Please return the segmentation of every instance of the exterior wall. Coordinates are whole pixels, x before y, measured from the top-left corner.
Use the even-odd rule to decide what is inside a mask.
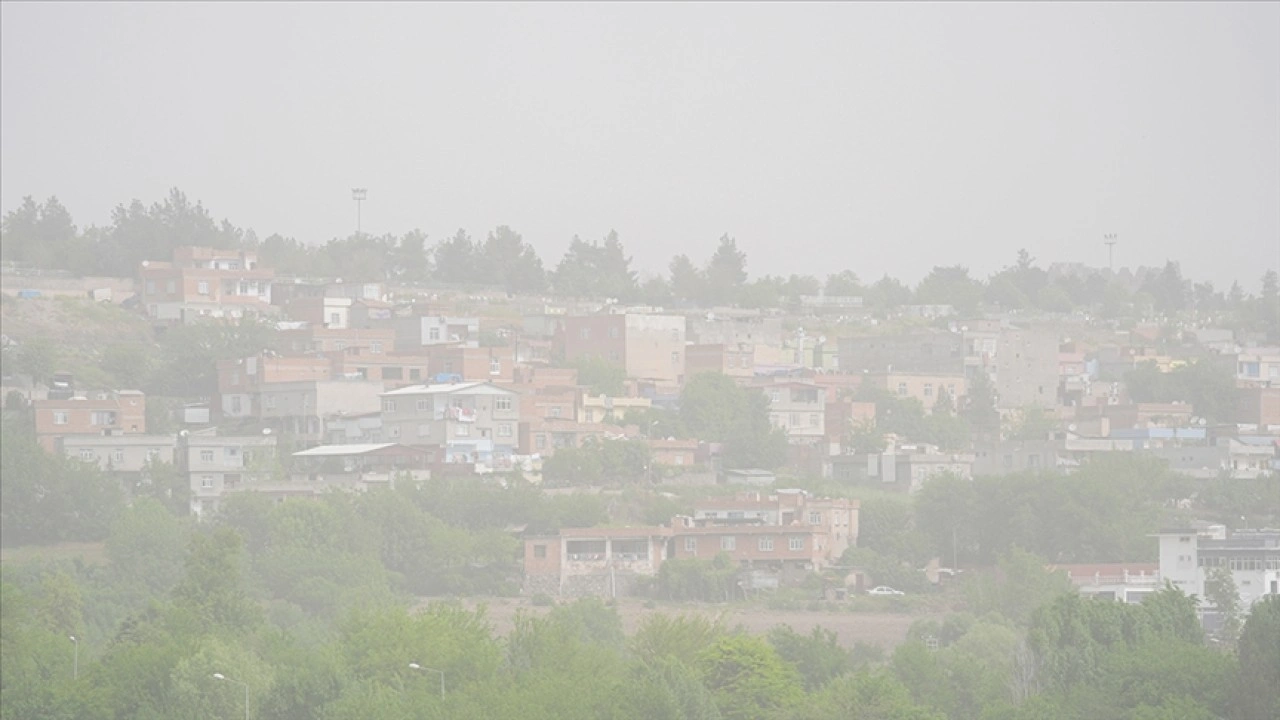
[[[620,424],[629,410],[638,409],[647,409],[652,407],[652,401],[648,398],[608,397],[603,395],[597,396],[592,396],[584,394],[579,405],[577,417],[579,422],[588,423],[608,422],[611,415],[614,422]]]
[[[464,381],[513,382],[516,358],[513,347],[476,347],[438,346],[429,348],[427,352],[430,358],[429,369],[429,378],[441,374],[459,374]]]
[[[1236,365],[1236,377],[1238,382],[1247,384],[1280,387],[1280,349],[1272,348],[1263,349],[1259,348],[1253,348],[1238,354]]]
[[[510,457],[517,449],[520,412],[520,398],[518,394],[489,384],[478,384],[449,389],[445,386],[417,386],[382,395],[383,435],[386,441],[442,449],[442,461],[467,463],[486,461],[491,458]]]
[[[294,353],[316,352],[325,353],[337,352],[357,348],[364,352],[375,354],[388,353],[397,348],[395,330],[388,328],[352,328],[332,329],[312,325],[306,328],[282,330],[278,334],[281,344],[287,352]]]
[[[1007,329],[1001,332],[996,360],[996,373],[995,384],[998,408],[1007,409],[1017,409],[1029,407],[1053,408],[1057,403],[1059,342],[1055,332]]]
[[[846,400],[840,400],[833,402],[827,402],[824,409],[824,423],[827,439],[832,442],[843,442],[846,434],[868,424],[874,424],[876,417],[876,410],[875,403]]]
[[[1280,425],[1280,382],[1276,387],[1264,388],[1242,388],[1237,391],[1237,403],[1235,419],[1237,423],[1255,425],[1261,428]]]
[[[323,422],[325,418],[341,414],[359,415],[376,411],[380,408],[379,396],[384,390],[382,383],[362,380],[325,380],[309,382],[285,383],[268,383],[261,386],[259,391],[260,403],[259,417],[264,423],[278,428],[283,432],[319,438],[324,432]]]
[[[425,354],[412,355],[406,354],[374,354],[365,352],[358,348],[354,348],[338,353],[331,353],[329,357],[331,361],[335,378],[353,378],[357,377],[382,384],[388,390],[407,385],[425,382],[431,377],[430,360]]]
[[[687,467],[696,464],[698,442],[694,440],[680,440],[650,439],[649,444],[653,464],[677,467]]]
[[[527,538],[525,544],[525,579],[524,590],[526,594],[546,593],[551,595],[616,597],[630,593],[638,579],[656,575],[666,555],[667,528],[628,528],[598,529],[564,529],[559,536]]]
[[[564,318],[564,327],[559,339],[565,360],[571,363],[584,358],[596,357],[626,369],[626,315],[590,315],[588,316],[572,316]]]
[[[785,430],[789,441],[796,443],[809,443],[821,441],[825,436],[826,393],[825,389],[815,385],[804,385],[796,383],[788,383],[768,386],[762,388],[770,402],[769,417],[772,426]]]
[[[699,345],[752,346],[760,345],[779,347],[783,344],[783,331],[781,318],[758,316],[735,318],[713,316],[709,319],[705,314],[689,315],[687,333],[690,340]]]
[[[685,318],[681,316],[627,314],[626,319],[626,369],[629,377],[676,384],[682,383],[685,376]]]
[[[721,373],[733,377],[749,378],[753,376],[755,364],[755,346],[744,344],[732,345],[712,344],[710,345],[690,345],[686,347],[686,377],[692,377],[700,373],[709,372]]]
[[[395,322],[395,347],[398,352],[411,352],[419,350],[425,346],[437,346],[460,345],[466,347],[478,347],[480,328],[478,318],[468,317],[451,317],[435,315],[400,318]]]
[[[964,371],[963,341],[960,336],[946,332],[928,332],[889,336],[846,337],[838,339],[839,367],[845,372],[851,373],[872,372],[904,372],[960,374]]]
[[[313,326],[335,329],[345,329],[351,327],[351,313],[352,299],[340,297],[303,297],[293,299],[286,304],[286,313],[290,320],[307,322]]]
[[[146,433],[146,404],[144,394],[136,391],[122,391],[114,393],[89,394],[78,398],[36,400],[33,404],[35,430],[39,443],[50,453],[56,452],[56,439],[69,435],[142,434]]]
[[[102,471],[130,473],[140,473],[149,461],[175,463],[176,437],[169,435],[125,435],[117,436],[83,435],[62,437],[58,442],[59,449],[66,457],[96,464]]]
[[[188,436],[176,450],[177,464],[189,477],[192,513],[201,516],[217,510],[224,493],[251,490],[254,486],[270,480],[270,467],[275,456],[276,438],[271,436],[218,437],[218,436]]]
[[[899,398],[913,398],[919,401],[927,413],[931,412],[936,404],[941,390],[945,389],[951,396],[954,408],[959,408],[961,398],[968,392],[965,376],[957,374],[881,373],[868,376],[867,381],[878,385]],[[1056,384],[1054,388],[1056,399]]]

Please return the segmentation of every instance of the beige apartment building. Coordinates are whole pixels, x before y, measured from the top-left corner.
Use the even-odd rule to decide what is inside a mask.
[[[626,313],[577,316],[565,317],[563,330],[558,339],[565,360],[571,363],[582,358],[596,357],[622,367],[628,378],[652,381],[662,384],[679,385],[684,381],[686,359],[685,318],[681,316]]]

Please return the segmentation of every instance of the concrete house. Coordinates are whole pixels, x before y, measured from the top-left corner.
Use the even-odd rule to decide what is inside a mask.
[[[622,367],[629,378],[652,381],[668,385],[680,385],[685,378],[685,318],[681,316],[625,313],[565,317],[563,330],[557,339],[565,360],[571,363],[582,358],[595,357]]]
[[[438,463],[491,464],[500,459],[508,460],[516,451],[521,398],[518,393],[487,382],[456,383],[407,386],[381,394],[383,437],[386,441],[425,447],[433,451],[433,461]]]

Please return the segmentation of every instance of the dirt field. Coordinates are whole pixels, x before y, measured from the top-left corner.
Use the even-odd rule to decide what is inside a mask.
[[[912,622],[925,616],[902,614],[772,610],[761,608],[691,604],[659,604],[655,609],[645,609],[640,599],[619,599],[617,607],[626,633],[634,632],[645,615],[659,613],[672,615],[698,613],[713,618],[721,616],[729,627],[742,627],[753,633],[763,633],[777,625],[786,624],[799,633],[808,633],[817,625],[836,633],[841,646],[850,647],[857,641],[878,646],[887,650],[902,643]],[[514,615],[519,610],[541,615],[551,608],[533,606],[527,600],[514,598],[465,599],[469,609],[483,603],[497,634],[505,634],[512,628]]]

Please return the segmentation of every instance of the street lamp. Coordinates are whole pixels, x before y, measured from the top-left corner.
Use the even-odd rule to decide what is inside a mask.
[[[439,674],[440,678],[440,690],[442,699],[445,695],[444,674],[442,670],[422,666],[415,662],[410,662],[408,667],[415,670],[424,671],[431,671]]]
[[[78,679],[78,640],[76,636],[72,635],[68,637],[74,643],[73,668],[73,680]]]
[[[228,678],[220,673],[215,673],[211,676],[215,679],[222,681],[226,681],[243,686],[245,695],[245,720],[249,720],[249,687],[247,683]]]

